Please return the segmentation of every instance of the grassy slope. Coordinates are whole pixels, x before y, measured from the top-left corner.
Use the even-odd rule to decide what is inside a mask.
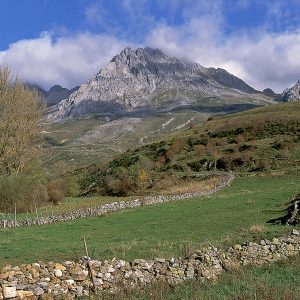
[[[67,162],[70,168],[85,166],[94,163],[105,160],[105,162],[115,157],[128,149],[140,146],[144,144],[166,138],[173,133],[189,126],[188,121],[192,119],[192,123],[197,124],[204,123],[208,116],[213,115],[222,115],[242,111],[257,106],[241,99],[234,99],[234,101],[226,101],[226,99],[215,101],[209,99],[201,101],[194,106],[184,107],[172,112],[163,112],[147,117],[140,117],[138,121],[134,121],[135,117],[106,121],[105,118],[98,115],[89,115],[85,117],[68,120],[58,123],[49,124],[45,137],[52,146],[51,158],[49,167],[60,160]],[[175,118],[169,123],[167,123],[171,118]],[[121,131],[121,134],[116,133]]]
[[[192,118],[195,123],[203,123],[208,114],[195,111],[183,111],[179,112],[160,114],[150,117],[134,119],[113,120],[107,123],[104,119],[97,116],[88,116],[84,118],[70,120],[60,123],[49,124],[47,131],[46,138],[52,146],[52,151],[50,165],[60,160],[67,162],[70,167],[78,167],[83,166],[101,161],[107,161],[111,159],[130,148],[139,146],[165,137],[172,132],[177,131],[176,127],[186,123]],[[173,116],[174,120],[165,126],[161,126],[169,121]]]
[[[299,191],[300,175],[279,177],[238,177],[234,183],[223,191],[208,198],[196,198],[191,200],[138,209],[99,217],[79,220],[47,226],[21,228],[0,231],[0,266],[6,263],[17,264],[41,260],[67,260],[83,254],[82,236],[87,235],[91,253],[94,258],[110,258],[114,257],[130,259],[138,257],[150,258],[165,255],[169,256],[182,255],[203,244],[206,237],[216,244],[230,244],[260,237],[261,233],[251,232],[250,228],[253,224],[265,224],[264,236],[270,237],[291,229],[282,226],[266,225],[265,222],[271,218],[281,215],[280,209],[283,204]]]
[[[142,169],[146,167],[152,187],[148,192],[158,191],[162,185],[169,186],[176,183],[172,181],[173,175],[189,174],[190,171],[201,172],[216,168],[220,170],[233,170],[237,172],[278,171],[295,171],[296,166],[299,170],[300,165],[300,102],[281,104],[251,110],[230,116],[215,118],[204,125],[200,125],[172,134],[167,140],[150,144],[131,150],[127,151],[112,161],[106,169],[93,167],[83,169],[84,175],[80,181],[82,188],[86,188],[92,184],[96,184],[96,192],[112,194],[122,194],[122,183],[129,178],[130,188],[126,187],[125,190],[134,193],[138,191],[139,185],[137,174]],[[111,191],[111,182],[116,191]]]

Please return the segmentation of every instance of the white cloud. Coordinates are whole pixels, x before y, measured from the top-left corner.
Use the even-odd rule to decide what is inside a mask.
[[[95,24],[100,24],[102,25],[104,21],[108,16],[108,12],[107,11],[100,2],[96,2],[86,8],[84,12],[86,20],[90,23]]]
[[[13,71],[18,73],[19,76],[23,81],[38,84],[45,88],[49,88],[52,84],[59,84],[70,88],[75,86],[84,82],[94,74],[114,56],[118,52],[128,45],[128,44],[113,37],[105,35],[95,35],[88,33],[82,33],[72,37],[63,37],[55,39],[47,32],[42,34],[39,38],[33,39],[21,40],[10,45],[8,49],[4,51],[0,51],[0,65],[7,65],[11,67]]]
[[[262,29],[258,29],[250,33],[246,32],[228,36],[225,35],[222,30],[222,24],[206,17],[199,18],[195,18],[178,27],[173,27],[163,24],[156,27],[149,35],[146,41],[147,45],[159,48],[172,55],[182,57],[199,63],[208,67],[220,67],[225,69],[246,81],[249,84],[260,90],[269,87],[279,92],[296,82],[300,77],[300,62],[299,58],[300,48],[300,31],[277,33],[271,33]]]

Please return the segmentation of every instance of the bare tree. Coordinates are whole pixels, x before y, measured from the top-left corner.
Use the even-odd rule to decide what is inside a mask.
[[[21,83],[19,79],[12,76],[8,67],[0,69],[0,176],[15,175],[26,172],[31,169],[39,157],[41,141],[39,123],[43,114],[44,106],[40,100],[37,92],[30,90]]]

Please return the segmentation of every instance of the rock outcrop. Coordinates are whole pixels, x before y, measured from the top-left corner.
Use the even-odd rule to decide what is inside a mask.
[[[278,224],[289,225],[295,225],[300,224],[300,193],[296,195],[293,200],[289,202],[289,204],[286,210],[286,214],[284,216],[277,218],[269,220],[268,223]]]
[[[291,101],[295,101],[300,100],[300,80],[298,80],[298,82],[293,86],[294,87],[288,88],[282,93],[281,97],[282,101],[287,102]]]
[[[71,94],[79,89],[79,86],[75,87],[71,89],[70,90],[59,85],[55,85],[50,88],[49,91],[44,90],[44,89],[37,85],[31,84],[25,84],[31,89],[33,89],[37,91],[42,98],[46,103],[48,107],[50,107],[57,104],[62,100],[68,98]]]
[[[217,99],[221,100],[234,98],[247,100],[251,103],[265,103],[271,99],[257,91],[235,76],[222,69],[206,68],[198,64],[189,62],[173,57],[168,56],[158,49],[144,48],[133,49],[125,48],[122,52],[114,57],[96,76],[91,79],[50,111],[48,115],[49,120],[80,116],[89,113],[97,112],[99,113],[126,112],[144,109],[150,109],[159,110],[172,107],[195,104],[204,100]]]

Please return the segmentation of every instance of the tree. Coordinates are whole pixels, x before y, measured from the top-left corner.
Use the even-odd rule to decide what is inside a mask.
[[[220,160],[221,155],[221,151],[216,147],[218,146],[211,144],[213,143],[209,143],[207,146],[207,151],[209,155],[211,155],[212,158],[214,163],[214,168],[216,171],[217,167],[217,162],[219,158]]]
[[[30,90],[21,83],[19,79],[12,77],[9,70],[6,66],[5,68],[0,69],[0,175],[4,176],[9,175],[17,175],[28,171],[37,161],[40,156],[41,143],[40,128],[39,124],[43,113],[44,107],[38,96],[37,92]]]
[[[42,138],[40,133],[41,129],[40,124],[44,109],[44,106],[40,100],[37,92],[30,90],[22,84],[18,78],[14,78],[11,74],[9,68],[0,68],[0,211],[11,211],[12,206],[16,206],[18,211],[24,211],[32,209],[33,206],[40,205],[49,200],[45,186],[45,181],[40,162],[42,151]]]

